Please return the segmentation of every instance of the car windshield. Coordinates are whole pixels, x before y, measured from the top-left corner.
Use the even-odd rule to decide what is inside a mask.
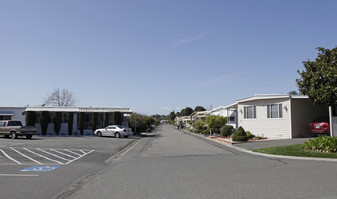
[[[121,129],[126,127],[119,125],[117,127]]]

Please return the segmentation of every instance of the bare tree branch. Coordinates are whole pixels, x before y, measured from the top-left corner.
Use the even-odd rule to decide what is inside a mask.
[[[74,96],[74,93],[70,92],[68,89],[62,89],[62,92],[58,87],[57,89],[53,89],[55,90],[50,94],[48,94],[46,100],[45,98],[44,103],[45,105],[58,106],[75,106],[77,102],[77,100]]]

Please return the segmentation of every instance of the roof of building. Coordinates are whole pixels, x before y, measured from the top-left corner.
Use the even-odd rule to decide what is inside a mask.
[[[41,106],[39,107],[28,107],[27,106],[26,111],[34,111],[38,112],[42,111],[59,112],[119,112],[128,113],[132,113],[132,110],[128,108],[124,108],[106,107],[55,107],[47,107]]]
[[[293,98],[308,99],[308,96],[303,95],[299,95],[283,94],[256,94],[253,96],[249,97],[238,100],[237,99],[237,103],[245,102],[250,101],[266,99],[280,99],[289,98],[289,99]]]

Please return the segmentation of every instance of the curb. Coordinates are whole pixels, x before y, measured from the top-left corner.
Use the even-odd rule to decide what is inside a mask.
[[[282,159],[302,160],[318,161],[333,162],[337,162],[337,159],[325,158],[321,158],[303,157],[291,156],[277,155],[254,152],[250,150],[244,149],[233,145],[236,143],[234,143],[223,140],[214,139],[206,137],[184,130],[181,130],[188,133],[192,135],[198,136],[205,139],[210,140],[217,143],[224,145],[228,147],[236,150],[242,152],[247,153],[253,155],[271,158]]]

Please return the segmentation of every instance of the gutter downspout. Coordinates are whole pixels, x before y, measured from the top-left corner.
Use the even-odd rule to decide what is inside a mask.
[[[291,134],[290,137],[291,135],[290,139],[293,139],[293,131],[292,116],[292,98],[290,94],[289,97],[289,106],[290,106],[288,110],[290,118],[290,132]]]

